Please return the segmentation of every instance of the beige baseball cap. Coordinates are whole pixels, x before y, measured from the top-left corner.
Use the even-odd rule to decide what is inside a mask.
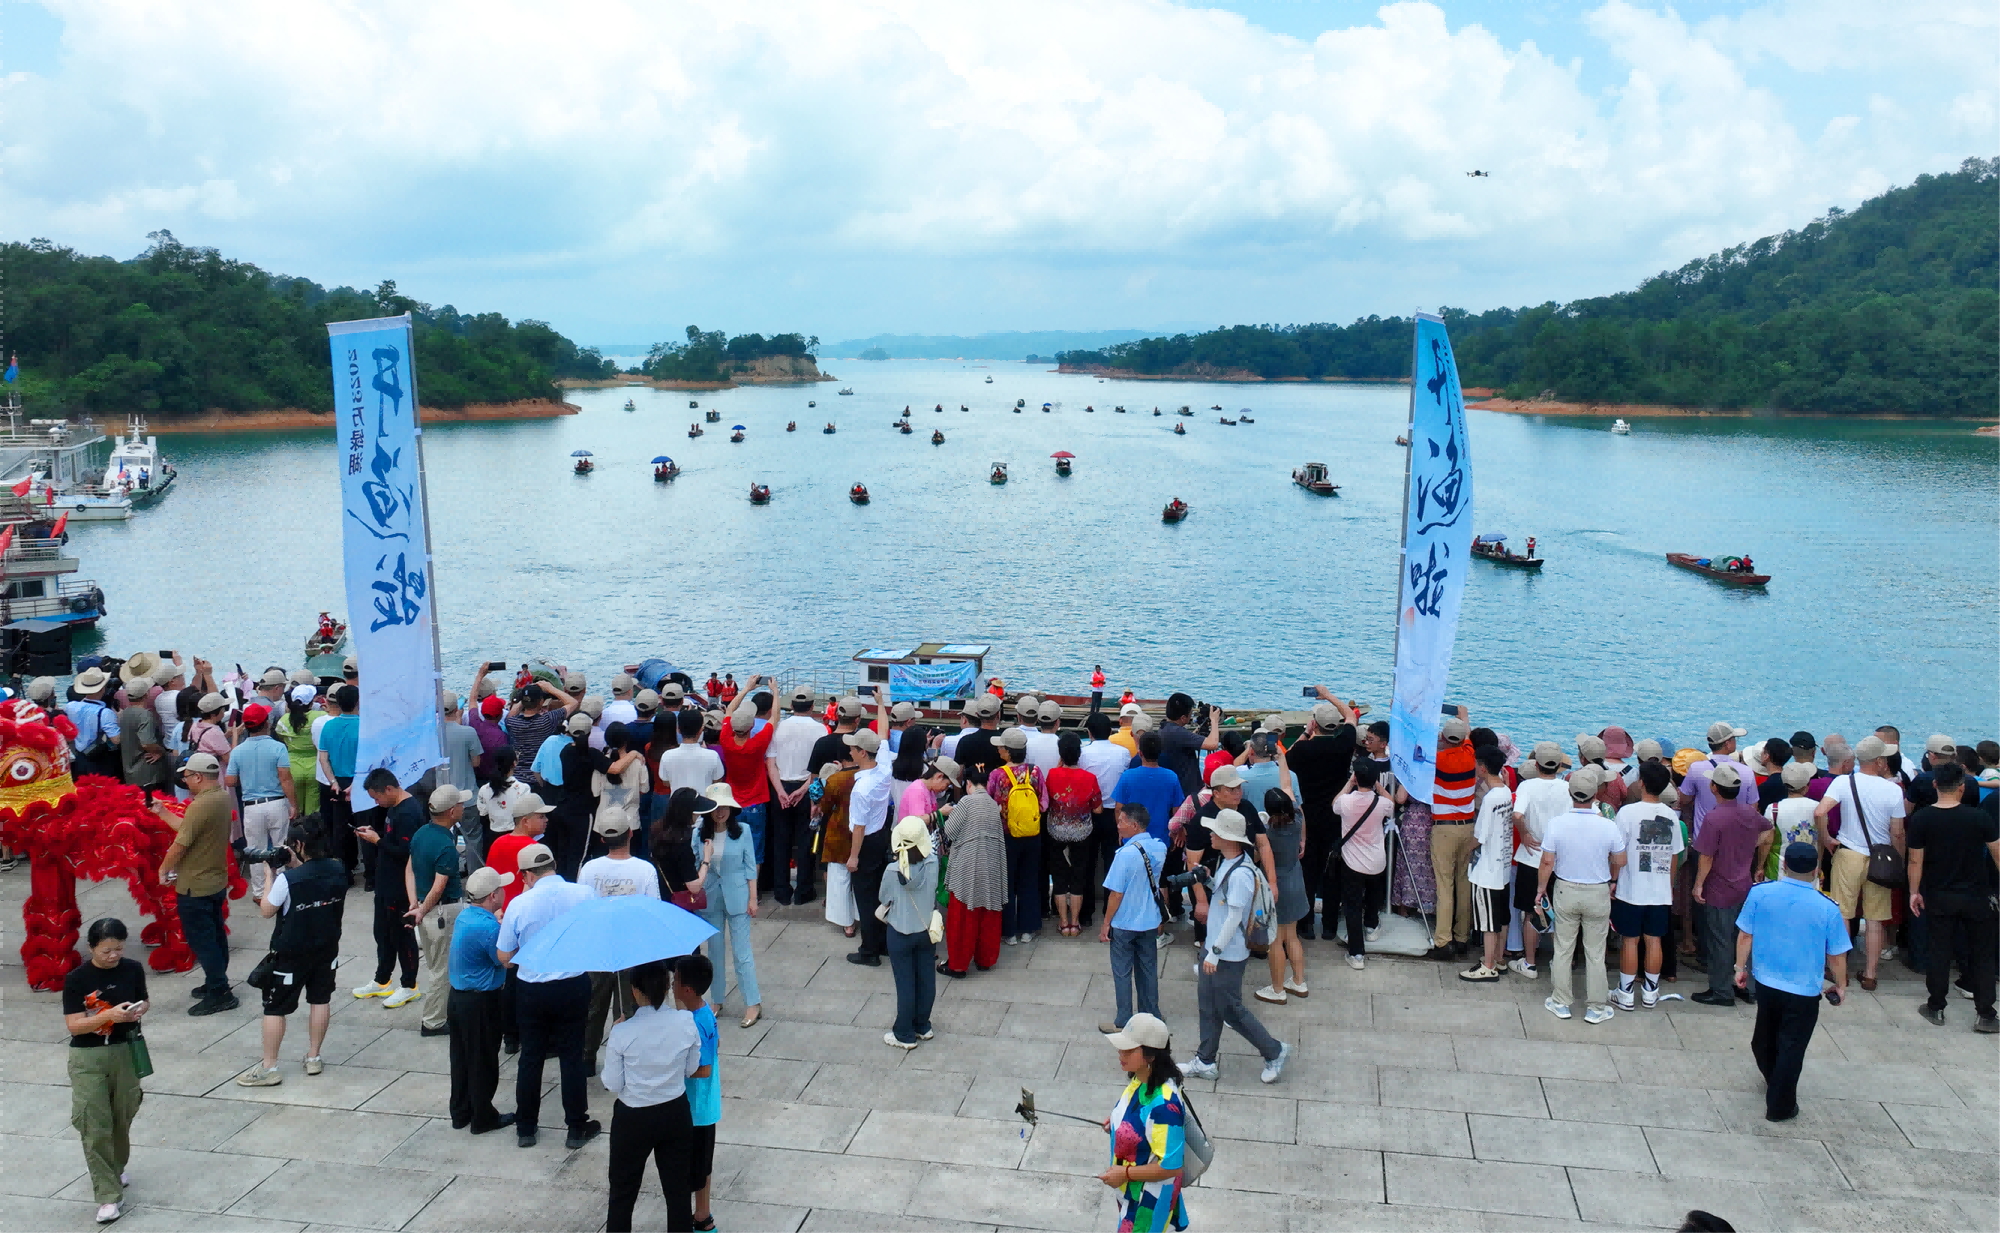
[[[472,799],[474,794],[451,785],[440,785],[432,791],[428,799],[429,811],[433,814],[442,814]]]
[[[1126,703],[1120,709],[1119,718],[1128,718],[1143,715],[1143,708],[1136,703]]]
[[[1887,757],[1891,748],[1880,737],[1872,734],[1864,737],[1853,746],[1854,759],[1862,763],[1878,760]]]
[[[475,902],[485,899],[496,891],[513,884],[517,879],[513,873],[504,873],[486,866],[481,866],[468,875],[464,884],[467,900]]]
[[[918,714],[918,709],[913,703],[906,701],[894,703],[889,714],[893,722],[907,722],[916,718]]]
[[[1568,791],[1572,800],[1578,802],[1587,801],[1596,795],[1602,785],[1601,774],[1595,766],[1586,765],[1573,771],[1568,779]]]
[[[661,695],[655,691],[650,689],[642,689],[634,698],[635,709],[644,712],[656,711],[661,705]]]
[[[1025,733],[1018,728],[1010,728],[996,738],[995,743],[1003,747],[1018,751],[1025,750],[1027,746],[1027,738]]]
[[[1811,762],[1795,761],[1787,764],[1781,772],[1782,781],[1788,789],[1796,790],[1808,787],[1813,777],[1815,768]]]
[[[1037,709],[1037,718],[1040,723],[1060,722],[1064,714],[1064,710],[1060,703],[1050,700],[1044,700]]]
[[[1142,1011],[1130,1016],[1122,1029],[1106,1034],[1106,1040],[1111,1046],[1120,1051],[1143,1047],[1159,1050],[1167,1049],[1170,1045],[1170,1034],[1166,1024],[1156,1016]]]
[[[1599,736],[1585,734],[1576,736],[1575,742],[1579,758],[1584,761],[1597,761],[1606,757],[1606,742]]]
[[[184,772],[210,776],[220,775],[221,765],[214,755],[204,752],[196,752],[188,757],[183,765]]]
[[[1731,739],[1743,737],[1748,733],[1745,728],[1735,726],[1726,721],[1718,721],[1711,724],[1707,730],[1707,742],[1712,749],[1726,743]]]
[[[1530,755],[1530,761],[1545,772],[1552,772],[1571,765],[1571,759],[1554,741],[1540,741],[1533,746]]]
[[[1456,744],[1461,743],[1469,736],[1470,726],[1464,719],[1454,716],[1445,719],[1440,726],[1439,736],[1441,743]]]
[[[872,728],[866,728],[843,736],[842,740],[846,745],[857,748],[872,755],[879,751],[883,743],[879,734]]]
[[[1214,788],[1234,788],[1241,787],[1245,781],[1242,775],[1233,764],[1226,763],[1217,767],[1209,779],[1209,787]]]
[[[556,865],[556,859],[551,849],[543,844],[536,843],[523,846],[518,853],[518,865],[522,872],[543,872],[554,869]]]
[[[845,718],[858,718],[866,714],[867,706],[860,697],[853,695],[844,695],[837,700],[836,709],[839,716]]]
[[[1743,771],[1735,762],[1721,762],[1716,765],[1710,775],[1711,782],[1718,787],[1740,787],[1744,780]]]

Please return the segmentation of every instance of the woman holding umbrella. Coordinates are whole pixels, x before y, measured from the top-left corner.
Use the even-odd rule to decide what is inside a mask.
[[[701,915],[717,930],[714,959],[717,973],[724,971],[722,961],[725,946],[733,959],[737,988],[746,1008],[740,1027],[751,1028],[761,1016],[761,1002],[756,973],[751,922],[757,911],[756,883],[758,868],[752,837],[739,820],[740,808],[727,782],[711,784],[705,794],[715,807],[700,819],[700,838],[707,875],[703,887],[707,903]],[[726,981],[716,980],[713,1005],[718,1012],[726,998]]]

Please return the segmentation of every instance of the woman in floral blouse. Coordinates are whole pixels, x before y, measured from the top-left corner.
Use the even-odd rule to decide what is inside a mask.
[[[1180,1090],[1181,1074],[1171,1055],[1169,1031],[1159,1018],[1142,1012],[1131,1016],[1123,1030],[1107,1035],[1108,1042],[1118,1051],[1121,1068],[1132,1076],[1105,1127],[1111,1138],[1112,1165],[1098,1179],[1117,1190],[1121,1196],[1120,1233],[1150,1233],[1188,1228],[1188,1220],[1181,1195],[1185,1108]]]

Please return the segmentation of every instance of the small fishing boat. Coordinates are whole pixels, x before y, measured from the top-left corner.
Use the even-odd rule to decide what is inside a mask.
[[[704,420],[708,423],[719,423],[721,417],[719,411],[714,409],[710,409],[704,412]]]
[[[997,485],[1004,485],[1008,480],[1007,463],[996,461],[992,465],[989,477],[989,483]]]
[[[321,611],[316,629],[305,641],[305,656],[308,668],[312,667],[311,661],[319,657],[341,656],[348,640],[348,629],[346,623],[334,617],[329,612]],[[333,676],[338,677],[344,660],[344,656],[331,664]]]
[[[816,401],[812,400],[809,400],[808,405],[809,409],[816,408]]]
[[[1074,455],[1070,452],[1065,450],[1056,452],[1050,456],[1055,460],[1055,471],[1058,476],[1067,477],[1072,474],[1072,462]]]
[[[629,399],[624,402],[623,409],[627,412],[632,412],[636,410],[635,400]]]
[[[1318,495],[1337,496],[1340,486],[1331,482],[1327,465],[1322,462],[1309,462],[1294,470],[1292,477],[1294,484]]]
[[[1251,424],[1255,422],[1250,412],[1250,408],[1244,408],[1239,411],[1238,419],[1240,423]]]
[[[1407,436],[1399,434],[1395,439],[1395,444],[1402,447],[1406,447],[1410,444]]]
[[[733,428],[729,439],[733,443],[742,443],[745,439],[745,430],[740,427]]]
[[[1186,435],[1185,424],[1177,422],[1174,426],[1173,431],[1176,435]]]
[[[990,374],[985,377],[985,383],[989,384],[993,383],[994,379]]]
[[[941,403],[934,405],[934,413],[942,413],[944,409]]]
[[[669,456],[661,455],[652,460],[654,482],[659,483],[671,482],[681,473],[681,469]]]
[[[588,456],[577,458],[572,469],[575,475],[588,475],[594,471],[594,464]]]
[[[1770,576],[1754,572],[1753,562],[1746,555],[1721,558],[1696,557],[1682,553],[1667,553],[1666,558],[1669,563],[1726,585],[1740,587],[1762,587],[1770,581]]]
[[[1156,417],[1160,417],[1162,413],[1159,407],[1155,406],[1152,411],[1152,415]]]
[[[690,400],[689,405],[688,403],[690,409],[699,409],[699,404],[697,400]]]
[[[1094,413],[1094,406],[1090,405],[1086,405],[1085,409],[1086,413]]]
[[[843,388],[837,391],[837,394],[841,396],[851,396],[854,391],[850,388]]]
[[[691,439],[700,437],[704,434],[704,430],[698,422],[696,423],[691,423],[687,435]]]
[[[962,413],[969,412],[969,405],[960,404],[959,411]]]
[[[1630,433],[1632,427],[1625,419],[1619,418],[1615,419],[1610,429],[1613,434],[1625,435]]]
[[[786,428],[786,433],[795,432],[797,429],[797,425],[796,421],[788,421]]]
[[[1026,407],[1025,398],[1018,398],[1014,406],[1017,411]]]
[[[1176,414],[1186,417],[1193,417],[1194,413],[1192,409],[1187,405],[1181,405],[1177,410]]]
[[[1544,563],[1543,559],[1534,555],[1535,540],[1531,536],[1527,542],[1527,552],[1515,553],[1505,546],[1506,536],[1502,534],[1475,536],[1470,547],[1471,554],[1501,566],[1525,569],[1540,569]]]
[[[759,505],[768,504],[771,498],[771,491],[769,486],[765,484],[758,484],[752,483],[749,498],[752,505]]]
[[[1163,509],[1162,517],[1163,523],[1176,524],[1184,520],[1191,511],[1186,502],[1176,496],[1169,501]]]
[[[938,445],[944,444],[946,439],[944,434],[941,429],[935,429],[931,435],[931,444]]]
[[[1046,402],[1042,405],[1041,409],[1043,413],[1051,413],[1052,407],[1052,403]]]
[[[828,422],[822,430],[824,435],[834,435],[836,431],[836,425],[832,422]]]
[[[1215,410],[1219,412],[1223,410],[1222,405],[1218,404],[1213,404],[1210,409]]]
[[[1221,425],[1230,426],[1236,426],[1239,421],[1223,416],[1219,416],[1218,420]]]
[[[909,435],[913,433],[913,426],[906,420],[901,423],[899,427],[899,432],[903,435]]]
[[[1120,404],[1113,407],[1113,412],[1122,414],[1126,412],[1126,408]]]
[[[868,490],[864,484],[857,482],[849,490],[849,500],[856,505],[865,505],[869,503],[870,497]]]

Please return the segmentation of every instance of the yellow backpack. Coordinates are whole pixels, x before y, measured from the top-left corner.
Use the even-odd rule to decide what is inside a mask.
[[[1019,778],[1015,778],[1015,767],[1004,767],[1003,772],[1010,784],[1005,807],[1006,822],[1009,835],[1016,838],[1029,838],[1041,834],[1041,809],[1039,796],[1033,782],[1032,770],[1023,770]]]

